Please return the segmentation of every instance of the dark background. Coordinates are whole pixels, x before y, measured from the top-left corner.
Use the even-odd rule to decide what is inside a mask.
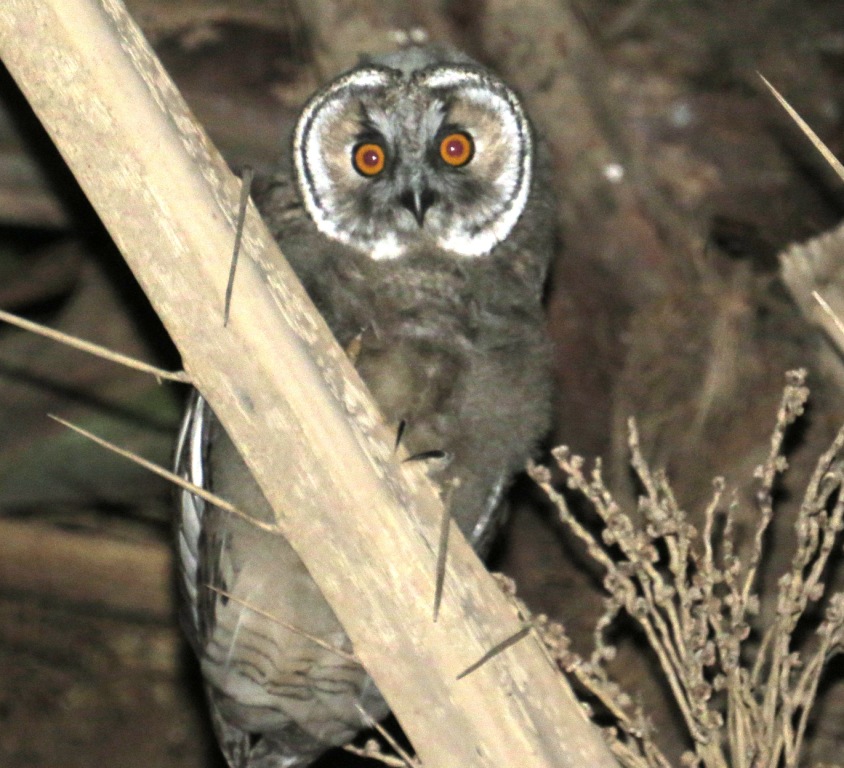
[[[799,312],[779,274],[778,253],[838,224],[844,211],[842,185],[761,84],[757,71],[773,82],[839,157],[844,155],[844,3],[797,0],[594,0],[410,4],[369,0],[132,0],[127,3],[199,118],[233,166],[272,167],[286,129],[309,93],[364,52],[385,50],[419,34],[456,44],[497,70],[522,93],[554,164],[564,242],[549,288],[549,323],[555,342],[559,394],[554,441],[603,460],[620,500],[634,492],[627,472],[625,419],[637,415],[647,455],[667,470],[681,503],[693,518],[701,515],[715,475],[726,475],[752,523],[753,469],[765,456],[786,369],[806,366],[814,399],[790,441],[792,467],[783,485],[764,582],[774,583],[791,551],[789,521],[815,459],[844,419],[841,360],[827,340]],[[169,565],[171,491],[164,482],[68,433],[45,416],[54,412],[167,466],[185,391],[15,329],[0,326],[0,766],[72,768],[86,766],[188,768],[218,765],[193,664],[174,621]],[[158,365],[178,368],[177,354],[117,252],[7,73],[0,68],[0,307]],[[600,589],[581,552],[560,532],[535,490],[525,480],[516,488],[516,511],[495,554],[494,566],[514,576],[531,607],[561,619],[584,651],[600,604]],[[661,731],[660,744],[673,757],[684,747],[663,690],[650,678],[631,641],[618,666],[626,686],[640,692]],[[811,762],[836,759],[844,738],[844,670],[830,669],[808,751]]]

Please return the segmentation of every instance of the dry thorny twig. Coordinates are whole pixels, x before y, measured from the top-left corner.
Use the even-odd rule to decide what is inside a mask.
[[[623,609],[641,627],[660,663],[694,746],[683,757],[683,764],[695,768],[769,768],[797,766],[820,677],[826,663],[844,647],[844,593],[833,594],[822,604],[824,577],[844,516],[844,427],[818,461],[803,498],[795,527],[796,544],[789,570],[779,581],[776,611],[767,628],[752,626],[760,605],[757,578],[768,526],[774,513],[773,487],[788,465],[782,453],[785,431],[802,414],[808,395],[804,370],[790,372],[774,427],[768,459],[756,470],[758,515],[750,554],[742,559],[736,552],[735,529],[738,501],[725,502],[724,479],[715,479],[713,497],[705,512],[705,525],[702,537],[677,504],[664,473],[651,471],[643,457],[634,420],[629,423],[632,465],[644,488],[637,512],[641,525],[619,507],[603,481],[600,461],[587,473],[583,459],[561,446],[553,455],[567,478],[568,487],[586,497],[603,521],[603,533],[595,535],[572,515],[565,497],[552,486],[550,470],[533,464],[529,471],[557,506],[562,521],[584,542],[590,555],[605,569],[606,609],[595,630],[595,651],[588,661],[572,651],[563,627],[542,617],[537,622],[545,642],[561,666],[579,682],[616,725],[605,730],[619,762],[632,768],[661,768],[670,764],[652,739],[652,727],[643,711],[610,678],[605,666],[616,651],[607,641],[607,631]],[[797,641],[795,630],[811,608],[823,608],[808,641]],[[716,542],[716,521],[725,518]],[[751,628],[760,632],[758,641],[751,637]]]

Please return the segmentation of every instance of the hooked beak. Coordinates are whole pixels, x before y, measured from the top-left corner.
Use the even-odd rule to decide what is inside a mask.
[[[437,196],[435,192],[426,187],[411,187],[404,191],[398,198],[400,204],[412,213],[420,228],[424,225],[424,220],[427,210],[436,202]]]

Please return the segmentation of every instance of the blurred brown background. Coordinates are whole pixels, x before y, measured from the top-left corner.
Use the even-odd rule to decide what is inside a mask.
[[[715,474],[725,474],[744,500],[752,498],[752,470],[765,453],[786,369],[807,366],[814,395],[807,417],[791,437],[792,471],[781,487],[781,512],[765,577],[772,584],[790,551],[788,518],[815,458],[844,420],[841,361],[827,340],[801,316],[779,276],[778,252],[837,224],[844,213],[843,186],[764,89],[756,71],[773,82],[839,157],[844,156],[844,3],[774,0],[658,2],[654,0],[478,0],[421,4],[368,0],[126,0],[189,103],[233,167],[271,168],[286,129],[310,91],[364,54],[423,38],[454,43],[497,70],[522,93],[554,162],[565,242],[549,288],[549,323],[555,339],[559,397],[554,439],[588,456],[601,455],[620,498],[633,492],[626,469],[624,421],[636,414],[648,456],[667,468],[681,502],[693,516],[701,512]],[[204,714],[196,672],[174,622],[169,565],[170,489],[155,477],[73,436],[45,416],[54,412],[166,466],[169,459],[184,391],[12,328],[0,327],[0,766],[194,768],[220,765]],[[123,262],[6,72],[0,68],[0,307],[159,365],[178,368],[178,357]],[[529,605],[563,620],[585,650],[601,596],[580,552],[560,533],[533,490],[521,483],[515,513],[493,564],[515,576]],[[844,670],[840,663],[830,671],[812,736],[810,758],[833,760],[844,743]],[[660,687],[644,677],[645,664],[621,664],[632,690],[639,689],[662,729],[660,740],[671,755],[683,748]]]

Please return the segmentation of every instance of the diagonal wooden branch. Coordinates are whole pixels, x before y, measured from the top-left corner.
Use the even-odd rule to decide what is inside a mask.
[[[276,512],[276,522],[302,558],[350,636],[355,650],[401,721],[427,768],[613,766],[613,758],[536,641],[519,643],[459,683],[453,678],[508,632],[521,627],[515,612],[456,529],[450,533],[449,570],[437,623],[430,618],[441,507],[419,464],[400,462],[393,452],[393,431],[384,425],[357,375],[315,311],[252,206],[247,211],[237,281],[238,295],[225,328],[219,312],[228,277],[239,185],[190,112],[119,0],[4,0],[0,5],[0,55],[91,200],[182,354],[185,371],[215,409]]]

